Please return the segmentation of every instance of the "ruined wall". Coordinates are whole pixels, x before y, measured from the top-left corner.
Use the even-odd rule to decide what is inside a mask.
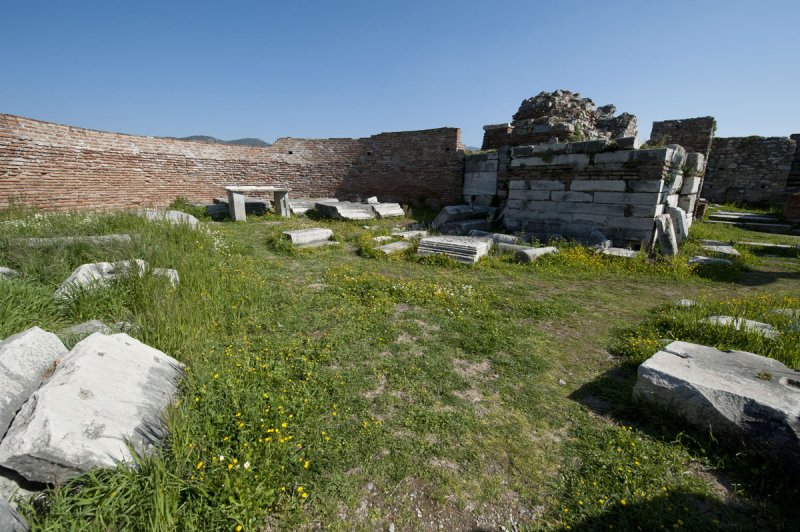
[[[500,147],[510,145],[512,129],[511,124],[505,123],[503,124],[483,125],[484,134],[482,146],[482,150],[488,150],[500,148]]]
[[[382,134],[363,139],[304,139],[282,138],[269,148],[220,145],[111,133],[61,125],[9,115],[0,115],[0,208],[13,202],[48,209],[96,208],[109,209],[167,205],[178,195],[194,201],[208,201],[224,192],[223,187],[230,184],[285,185],[293,189],[291,196],[334,196],[347,199],[357,195],[375,195],[390,201],[415,202],[423,200],[435,206],[458,201],[461,196],[463,173],[463,146],[460,140],[460,130],[453,128]]]
[[[658,145],[677,144],[682,146],[688,152],[698,152],[708,158],[712,145],[714,132],[716,128],[716,122],[713,116],[686,119],[658,121],[653,123],[649,141],[649,145]]]
[[[663,148],[642,150],[608,150],[612,144],[607,141],[516,147],[511,150],[508,174],[508,201],[504,219],[505,226],[512,231],[524,231],[545,238],[557,235],[584,239],[600,232],[617,245],[649,246],[653,240],[656,217],[666,213],[676,219],[676,225],[688,230],[701,179],[695,170],[685,178],[682,171],[689,167],[702,169],[702,154],[688,156],[683,148],[675,145]]]
[[[708,162],[702,194],[704,198],[714,203],[737,202],[764,203],[782,206],[785,199],[789,175],[796,154],[797,144],[793,139],[782,137],[753,137],[715,138]]]

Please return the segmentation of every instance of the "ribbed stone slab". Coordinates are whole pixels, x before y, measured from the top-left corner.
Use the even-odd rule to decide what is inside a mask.
[[[319,202],[315,204],[315,209],[324,216],[329,218],[341,220],[362,220],[375,218],[375,214],[371,205],[347,202],[341,202],[325,203]]]
[[[437,254],[443,254],[459,262],[473,264],[488,253],[492,245],[492,241],[488,239],[471,237],[455,236],[440,236],[438,237],[427,237],[420,240],[417,255],[423,256]]]
[[[400,252],[412,247],[413,245],[412,243],[405,241],[397,241],[375,248],[375,249],[384,253],[388,255],[389,254],[397,252]]]
[[[747,319],[728,316],[712,316],[701,321],[716,326],[727,327],[732,326],[738,330],[744,330],[750,332],[754,332],[768,338],[776,338],[780,333],[771,325],[765,323]]]
[[[285,231],[281,233],[295,245],[301,245],[330,240],[333,234],[332,230],[325,228],[311,228],[308,229]]]
[[[166,436],[161,413],[175,396],[183,368],[175,359],[124,334],[106,335],[96,333],[81,341],[64,357],[55,372],[30,398],[18,412],[0,445],[0,465],[12,469],[31,481],[52,483],[66,481],[97,467],[113,467],[120,462],[132,462],[131,446],[135,453],[144,453]]]
[[[370,206],[378,217],[379,218],[404,217],[405,213],[399,203],[375,203],[370,205]]]
[[[9,337],[0,343],[0,438],[5,433],[19,409],[39,387],[47,376],[54,368],[57,361],[69,352],[57,336],[38,327],[34,327]]]
[[[768,454],[775,454],[797,467],[800,461],[800,373],[788,368],[778,361],[744,351],[721,351],[711,347],[676,341],[654,355],[639,367],[637,381],[633,391],[633,398],[659,407],[664,411],[683,419],[690,425],[705,433],[712,432],[716,438],[723,438],[733,445],[738,445],[741,439],[749,440],[755,448]]]

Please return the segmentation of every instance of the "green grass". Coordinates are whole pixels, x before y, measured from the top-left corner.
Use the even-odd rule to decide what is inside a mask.
[[[674,259],[617,259],[565,242],[559,253],[532,264],[516,264],[509,256],[493,255],[472,268],[439,257],[419,259],[411,252],[387,258],[374,252],[373,235],[388,234],[412,220],[357,223],[251,216],[246,223],[203,223],[198,231],[145,221],[130,215],[48,215],[17,211],[1,213],[0,264],[22,271],[20,279],[0,283],[0,337],[37,325],[51,330],[90,319],[133,324],[136,337],[187,364],[178,403],[166,414],[170,435],[161,451],[141,460],[137,467],[93,472],[52,490],[21,509],[36,529],[253,530],[279,528],[377,529],[394,523],[398,529],[500,527],[517,522],[528,528],[593,527],[632,523],[710,525],[744,529],[754,521],[779,529],[791,519],[793,506],[756,485],[767,473],[749,476],[705,439],[680,436],[679,424],[652,430],[653,422],[630,401],[632,363],[657,347],[637,348],[632,338],[660,339],[663,330],[694,339],[690,321],[718,307],[766,319],[767,309],[797,291],[792,272],[785,272],[768,283],[746,284],[772,266],[756,256],[745,257],[731,272],[715,274],[686,266],[686,254]],[[177,291],[156,277],[131,278],[58,305],[52,291],[82,262],[143,258],[153,267],[177,268],[182,280]],[[105,234],[122,232],[137,234],[130,244],[103,247],[78,245],[30,249],[13,242],[14,237]],[[314,226],[331,227],[340,245],[294,250],[279,236],[282,230]],[[757,339],[722,334],[707,341],[752,347]],[[683,312],[666,305],[687,296],[709,303]],[[710,474],[731,477],[739,489],[721,493]],[[790,347],[759,346],[767,355],[794,356]],[[602,415],[596,415],[591,396],[608,405]],[[609,358],[608,344],[624,358]],[[667,327],[659,320],[664,312],[671,317]]]

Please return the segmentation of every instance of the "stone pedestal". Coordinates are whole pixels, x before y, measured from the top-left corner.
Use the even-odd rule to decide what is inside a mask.
[[[288,191],[274,191],[274,208],[276,212],[282,217],[291,217],[288,198]]]
[[[228,200],[228,205],[230,218],[234,221],[246,221],[245,204],[245,197],[243,193],[227,190]]]

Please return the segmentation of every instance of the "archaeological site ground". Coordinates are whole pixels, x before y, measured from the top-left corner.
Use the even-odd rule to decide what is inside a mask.
[[[526,98],[507,122],[486,125],[482,149],[465,150],[458,127],[379,134],[365,138],[281,139],[263,148],[96,131],[0,114],[0,531],[11,530],[654,530],[659,529],[796,530],[800,443],[800,136],[718,138],[713,116],[658,121],[643,143],[638,136],[636,116],[563,89]]]

